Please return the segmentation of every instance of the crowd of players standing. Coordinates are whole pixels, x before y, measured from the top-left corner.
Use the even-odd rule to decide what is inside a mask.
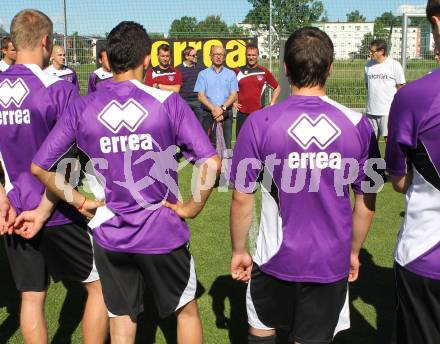
[[[380,158],[376,136],[387,137],[386,159],[389,178],[397,192],[407,193],[407,209],[395,253],[395,269],[397,293],[397,343],[438,343],[440,339],[440,250],[439,219],[440,179],[438,82],[439,70],[407,86],[398,65],[389,57],[383,41],[372,41],[365,77],[369,95],[366,117],[337,103],[325,96],[325,83],[330,74],[334,50],[329,36],[315,27],[297,30],[287,39],[284,59],[292,96],[276,105],[280,87],[269,71],[257,64],[258,48],[251,45],[246,48],[247,64],[234,72],[223,65],[225,52],[222,46],[214,46],[210,51],[212,66],[204,69],[194,63],[195,49],[184,50],[185,62],[176,68],[170,67],[170,50],[165,44],[158,49],[159,65],[144,72],[150,61],[151,43],[143,26],[133,22],[122,22],[109,33],[106,51],[98,53],[102,67],[90,76],[89,96],[80,98],[76,73],[64,65],[65,53],[62,47],[52,45],[53,30],[51,19],[37,10],[23,10],[14,17],[11,26],[12,41],[4,40],[5,57],[1,66],[12,65],[0,74],[1,97],[0,156],[5,172],[5,186],[0,187],[1,232],[5,235],[6,250],[16,286],[21,293],[20,325],[25,343],[47,343],[47,330],[44,318],[44,302],[49,279],[81,281],[89,292],[83,319],[83,338],[86,343],[104,343],[109,316],[112,343],[134,343],[137,316],[143,311],[142,289],[151,288],[160,316],[176,313],[179,343],[202,343],[202,330],[195,298],[196,280],[194,261],[188,249],[189,231],[184,219],[198,216],[209,196],[220,171],[220,160],[213,147],[214,125],[222,124],[226,148],[232,148],[232,106],[237,110],[237,141],[232,159],[230,181],[234,189],[231,207],[232,278],[248,283],[246,302],[250,327],[248,343],[276,343],[276,329],[288,330],[290,343],[330,343],[336,331],[350,327],[347,310],[347,283],[357,280],[359,269],[359,252],[369,230],[374,213],[377,188],[365,190],[365,183],[377,183],[368,172],[368,160]],[[131,168],[131,175],[139,180],[147,173],[157,173],[155,165],[141,159],[142,152],[177,145],[189,161],[198,162],[199,170],[195,183],[197,193],[184,203],[171,193],[164,197],[164,184],[157,182],[138,191],[137,197],[117,180],[124,180],[126,151],[138,158]],[[105,158],[111,168],[99,168],[100,177],[109,182],[90,199],[71,186],[57,170],[74,144],[91,158]],[[284,189],[285,165],[269,164],[274,155],[288,161],[289,168],[299,174],[299,166],[311,173],[306,179],[312,189],[313,169],[322,168],[321,189],[312,193],[307,187],[293,193]],[[261,227],[254,256],[249,255],[246,240],[251,223],[255,189],[260,183],[262,191]],[[360,164],[358,174],[337,193],[333,182],[344,158],[353,158]],[[428,0],[427,17],[432,26],[436,47],[440,47],[440,1]],[[266,84],[274,89],[271,105],[261,110],[261,92]],[[349,185],[354,193],[354,208],[350,206]],[[27,142],[25,151],[15,142]],[[52,56],[52,66],[42,70]],[[170,177],[177,184],[177,176],[171,172]],[[141,200],[154,207],[142,207]],[[253,162],[243,167],[243,160]]]

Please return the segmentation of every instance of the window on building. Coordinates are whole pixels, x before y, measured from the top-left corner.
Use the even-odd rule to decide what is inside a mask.
[[[358,32],[361,28],[361,26],[356,26],[355,28]]]

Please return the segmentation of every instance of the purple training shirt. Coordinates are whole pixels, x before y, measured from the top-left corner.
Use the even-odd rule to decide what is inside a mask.
[[[405,176],[410,169],[413,173],[412,183],[406,194],[407,205],[405,215],[398,238],[395,254],[395,261],[408,270],[419,275],[430,278],[440,280],[440,178],[439,174],[440,168],[440,69],[416,81],[410,83],[397,92],[391,107],[386,155],[387,169],[392,176]]]
[[[369,184],[370,178],[363,172],[368,158],[379,158],[379,152],[371,125],[365,117],[325,97],[292,96],[281,103],[252,113],[241,130],[235,147],[231,170],[231,182],[239,192],[252,193],[260,181],[262,197],[260,228],[254,260],[265,273],[286,281],[329,283],[348,277],[352,237],[352,210],[349,194],[349,184],[356,193],[363,193],[363,184]],[[348,175],[349,163],[355,170],[352,176]],[[359,174],[355,167],[359,165]]]
[[[95,216],[89,224],[93,231],[94,238],[103,248],[114,251],[150,254],[166,253],[185,244],[189,239],[188,225],[171,210],[160,205],[163,199],[176,202],[178,193],[177,162],[175,158],[176,146],[180,147],[186,158],[194,162],[206,159],[216,154],[207,136],[191,110],[182,98],[176,93],[159,90],[143,85],[137,81],[116,82],[109,80],[95,92],[75,102],[63,116],[35,156],[34,162],[45,169],[49,169],[70,147],[76,141],[78,148],[92,158],[97,178],[103,186],[106,206],[99,208]]]
[[[36,208],[40,202],[45,189],[43,185],[32,175],[30,170],[32,158],[48,135],[62,113],[71,101],[79,97],[78,91],[74,85],[56,77],[46,74],[36,65],[13,65],[5,72],[0,74],[0,150],[2,163],[5,171],[5,188],[10,201],[18,213]],[[61,202],[46,225],[51,226],[69,223],[79,219],[79,213],[65,203]]]

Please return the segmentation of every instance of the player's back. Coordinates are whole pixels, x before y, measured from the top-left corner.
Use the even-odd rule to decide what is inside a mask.
[[[68,130],[72,140],[64,144],[65,148],[75,139],[79,149],[85,153],[96,162],[95,166],[98,177],[104,186],[106,209],[100,209],[90,226],[94,227],[94,237],[102,246],[112,250],[123,250],[127,252],[150,253],[163,253],[182,245],[189,239],[187,224],[172,211],[162,206],[161,202],[165,199],[171,202],[176,202],[178,194],[177,162],[175,158],[177,144],[181,147],[186,158],[194,161],[214,156],[215,152],[201,126],[184,100],[176,93],[158,90],[144,85],[137,81],[116,82],[109,79],[96,91],[76,102],[69,110],[69,116],[64,116],[60,126],[69,129],[55,130],[45,143],[52,160],[41,161],[37,155],[36,162],[44,168],[50,168],[60,154],[59,148],[52,148],[50,143],[58,140],[58,134],[63,136]]]
[[[6,183],[5,188],[13,205],[19,212],[35,208],[38,205],[45,188],[30,172],[31,160],[71,99],[77,97],[77,92],[72,85],[55,77],[50,76],[45,73],[36,65],[13,65],[5,72],[0,75],[0,148]],[[71,222],[61,214],[57,212],[52,217],[49,224],[53,225]]]
[[[240,132],[234,154],[234,160],[243,161],[248,157],[262,161],[263,165],[253,167],[253,173],[244,167],[244,173],[235,162],[232,171],[236,189],[243,192],[250,192],[237,183],[238,180],[249,182],[262,178],[262,209],[260,229],[254,260],[260,265],[262,270],[284,280],[331,283],[347,276],[352,234],[352,212],[349,195],[349,184],[357,192],[361,192],[361,183],[365,178],[362,167],[369,156],[378,156],[377,144],[373,137],[372,129],[365,117],[325,97],[293,96],[276,105],[253,113],[245,124]],[[345,175],[349,164],[356,178]]]

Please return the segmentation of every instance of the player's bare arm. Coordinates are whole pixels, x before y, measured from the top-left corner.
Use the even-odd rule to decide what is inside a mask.
[[[7,234],[13,234],[13,226],[16,216],[16,212],[14,208],[10,203],[7,197],[6,191],[0,183],[0,235]]]
[[[199,168],[196,185],[189,200],[185,202],[178,202],[174,204],[166,201],[162,202],[164,206],[174,211],[180,217],[184,219],[196,217],[201,211],[210,195],[221,169],[221,159],[216,155],[206,160]]]
[[[278,84],[277,88],[275,88],[273,93],[271,99],[270,105],[274,105],[276,103],[281,91],[281,86],[279,85]]]
[[[181,87],[182,86],[177,84],[175,85],[169,85],[161,84],[157,84],[159,89],[163,90],[170,91],[177,93],[179,93]]]
[[[64,176],[56,172],[47,171],[32,162],[31,170],[33,175],[38,179],[54,194],[60,199],[61,199],[73,206],[80,212],[89,219],[93,217],[97,208],[103,205],[103,202],[90,199],[76,190],[66,181]]]
[[[359,270],[359,252],[368,234],[375,211],[376,194],[356,194],[355,199],[352,218],[353,224],[353,235],[350,261],[349,282],[353,282],[358,278]]]
[[[247,249],[247,240],[252,221],[252,212],[254,201],[254,194],[250,194],[244,193],[234,190],[232,199],[230,215],[230,226],[232,250],[231,269],[232,278],[245,282],[249,281],[251,275],[252,263],[252,259]]]

